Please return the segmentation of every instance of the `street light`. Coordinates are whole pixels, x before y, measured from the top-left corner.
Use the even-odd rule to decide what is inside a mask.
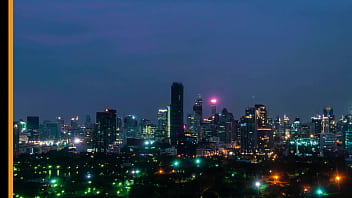
[[[257,190],[258,193],[258,197],[260,194],[260,188],[261,184],[258,180],[257,182],[256,180],[255,185],[256,186],[258,191]]]
[[[320,196],[324,194],[324,192],[322,188],[318,188],[316,192],[317,195]]]
[[[197,158],[195,159],[195,163],[198,167],[201,163],[201,159]]]
[[[180,165],[180,161],[177,160],[173,162],[173,164],[176,168],[177,167]]]
[[[279,176],[277,175],[275,175],[273,176],[274,180],[274,184],[276,184],[278,179],[279,179]]]
[[[342,176],[337,175],[335,178],[336,183],[337,181],[338,187],[339,192],[340,190],[340,182],[342,178],[340,177]]]

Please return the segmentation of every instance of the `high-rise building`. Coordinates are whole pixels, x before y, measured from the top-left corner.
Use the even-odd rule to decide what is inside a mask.
[[[257,147],[257,136],[256,129],[255,112],[255,108],[249,107],[245,109],[245,115],[240,118],[240,122],[241,144],[241,153],[246,154],[252,154],[256,153]]]
[[[183,90],[184,88],[182,83],[180,83],[174,82],[171,87],[171,95],[170,116],[170,131],[171,145],[177,145],[177,142],[183,139],[184,134],[183,121]]]
[[[312,134],[318,134],[322,132],[322,119],[321,115],[316,115],[318,116],[314,116],[311,118],[311,122],[312,126],[311,125]]]
[[[147,119],[141,119],[139,126],[140,128],[140,135],[137,137],[141,138],[151,140],[149,139],[154,139],[154,131],[151,131],[152,126],[155,126],[153,125],[152,125],[151,121]]]
[[[229,112],[227,112],[229,111],[225,108],[224,107],[220,115],[219,116],[219,123],[217,126],[217,135],[219,138],[220,142],[227,144],[231,144],[235,137],[234,118],[233,114]]]
[[[193,125],[193,133],[197,135],[198,140],[201,135],[201,126],[203,117],[202,102],[203,104],[201,96],[198,94],[194,103],[193,108],[193,118],[194,116]]]
[[[19,152],[20,136],[21,129],[21,126],[19,122],[14,122],[13,127],[13,151],[16,156]]]
[[[262,104],[255,104],[255,120],[256,124],[257,142],[257,149],[259,153],[267,153],[271,151],[273,144],[273,140],[272,129],[269,125],[266,106]]]
[[[95,134],[93,139],[94,139],[95,148],[96,152],[104,152],[113,151],[114,149],[116,138],[117,136],[116,131],[117,121],[116,110],[107,108],[102,112],[97,112],[96,115],[96,127]]]
[[[283,124],[280,117],[278,115],[277,117],[274,121],[274,128],[273,135],[274,139],[273,137],[275,143],[281,143],[284,138],[284,135]]]
[[[343,124],[342,130],[343,134],[343,140],[342,145],[343,143],[343,148],[350,154],[348,155],[352,155],[352,114],[347,114],[349,115],[346,115],[342,122]]]
[[[261,104],[255,104],[255,112],[256,122],[257,128],[267,128],[268,126],[268,122],[266,106]]]
[[[301,123],[300,118],[296,117],[291,126],[291,130],[290,137],[293,138],[298,138],[296,137],[300,136],[301,132]]]
[[[29,139],[33,141],[38,141],[39,139],[39,116],[27,116],[27,128],[28,132],[30,135]]]
[[[283,140],[284,144],[290,137],[290,130],[291,128],[290,124],[290,120],[288,116],[284,115],[283,122],[284,137]]]
[[[162,141],[167,139],[168,127],[168,109],[159,109],[157,113],[157,125],[156,132],[154,136],[156,141]]]
[[[324,129],[324,131],[333,132],[333,133],[336,132],[335,125],[336,125],[335,116],[333,112],[333,108],[330,106],[326,106],[323,110],[323,116],[326,121],[326,119],[328,120],[327,123],[327,129]]]
[[[138,122],[136,118],[136,116],[132,115],[128,115],[124,117],[124,131],[125,141],[128,138],[137,138],[138,128]]]

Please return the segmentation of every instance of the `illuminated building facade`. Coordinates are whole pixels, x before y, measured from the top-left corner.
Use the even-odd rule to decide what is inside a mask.
[[[150,120],[146,119],[142,119],[140,122],[140,134],[141,132],[140,138],[141,138],[149,140],[154,140],[155,130],[156,132],[156,126],[153,124],[152,124]]]
[[[290,130],[291,132],[290,120],[288,116],[284,115],[283,122],[283,129],[284,133],[283,140],[284,144],[290,137]]]
[[[320,154],[319,151],[319,143],[318,139],[314,138],[297,138],[295,139],[290,139],[288,143],[290,143],[288,145],[289,155],[306,156],[317,156]]]
[[[291,125],[290,137],[292,138],[296,138],[300,136],[301,130],[301,126],[302,128],[300,118],[296,117],[292,124]]]
[[[96,115],[96,127],[94,137],[93,139],[96,153],[97,152],[104,152],[113,151],[114,149],[115,143],[117,136],[116,126],[117,122],[116,110],[112,109],[106,109],[102,112],[97,112]]]
[[[256,126],[258,128],[267,128],[268,126],[267,110],[265,105],[259,104],[255,104],[255,110]]]
[[[171,145],[177,145],[177,142],[183,139],[184,134],[183,121],[183,90],[184,88],[182,83],[180,83],[174,82],[171,87],[171,99],[170,112],[170,135]]]
[[[160,140],[165,140],[167,139],[168,127],[168,109],[159,109],[157,113],[157,127],[155,135],[155,140],[162,141]]]
[[[240,120],[240,124],[241,142],[240,140],[241,146],[241,153],[246,154],[255,154],[257,149],[257,136],[256,129],[255,112],[255,108],[250,107],[245,109],[245,116],[242,116]]]
[[[332,133],[336,132],[335,126],[336,124],[334,112],[332,107],[330,106],[326,106],[323,110],[323,114],[324,118],[327,118],[328,120],[328,128],[329,132],[333,132]]]
[[[342,122],[343,122],[342,133],[343,131],[343,148],[350,154],[348,155],[352,155],[352,114],[347,114],[349,115],[346,115]]]
[[[272,147],[273,147],[273,130],[269,124],[267,114],[267,109],[265,105],[259,104],[255,104],[255,120],[256,124],[257,144],[257,151],[260,153],[266,153],[270,152]]]

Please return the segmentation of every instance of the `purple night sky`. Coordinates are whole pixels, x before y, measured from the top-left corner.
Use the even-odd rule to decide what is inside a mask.
[[[237,119],[244,114],[245,107],[258,103],[267,105],[270,117],[281,116],[285,113],[293,118],[298,116],[306,120],[314,114],[321,113],[324,106],[331,105],[334,109],[337,116],[351,112],[352,102],[352,1],[348,0],[293,0],[289,1],[275,0],[264,1],[260,0],[247,1],[243,0],[113,0],[99,1],[85,0],[35,1],[15,0],[14,8],[14,120],[25,119],[27,115],[39,115],[41,120],[54,120],[56,116],[62,116],[66,119],[79,115],[83,117],[89,113],[95,121],[95,112],[100,111],[107,107],[117,109],[119,117],[134,113],[139,118],[156,119],[157,110],[170,104],[170,88],[173,81],[182,82],[184,86],[184,114],[192,111],[193,101],[198,93],[207,101],[214,95],[218,98],[218,110],[225,106]],[[204,102],[205,114],[210,111],[209,103]]]

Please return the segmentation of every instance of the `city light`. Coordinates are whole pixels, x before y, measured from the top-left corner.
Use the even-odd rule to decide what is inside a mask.
[[[213,98],[210,100],[211,105],[212,104],[216,104],[217,103],[217,99]]]
[[[180,165],[180,161],[177,160],[173,162],[173,164],[176,168],[177,167]]]
[[[322,188],[318,188],[316,191],[316,194],[319,195],[319,196],[324,194],[324,192]]]
[[[74,138],[74,141],[72,141],[76,144],[80,143],[80,139],[78,138]]]
[[[261,185],[262,184],[258,181],[256,181],[255,184],[255,186],[259,188]]]
[[[195,162],[198,166],[201,162],[201,159],[197,158],[196,157]]]

